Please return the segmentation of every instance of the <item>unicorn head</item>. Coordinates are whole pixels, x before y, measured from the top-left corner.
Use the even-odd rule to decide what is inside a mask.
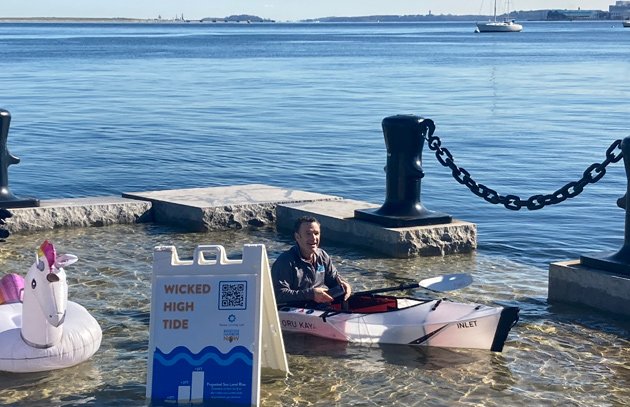
[[[46,240],[40,247],[36,254],[35,262],[30,268],[25,278],[24,286],[21,335],[24,341],[31,346],[45,348],[53,346],[61,339],[63,332],[62,325],[64,321],[66,312],[68,287],[67,288],[66,274],[63,267],[72,264],[78,260],[76,256],[69,254],[57,256],[53,243]]]

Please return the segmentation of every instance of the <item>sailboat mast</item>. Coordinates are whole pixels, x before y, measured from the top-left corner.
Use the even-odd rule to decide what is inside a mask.
[[[496,22],[496,0],[494,0],[494,22]]]

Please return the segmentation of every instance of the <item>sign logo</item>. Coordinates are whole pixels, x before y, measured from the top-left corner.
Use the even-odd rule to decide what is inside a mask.
[[[224,332],[224,340],[231,343],[239,340],[240,332],[238,329],[225,329]]]

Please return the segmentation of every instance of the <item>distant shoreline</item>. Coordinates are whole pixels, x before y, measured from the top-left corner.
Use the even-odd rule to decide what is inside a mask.
[[[158,20],[154,20],[130,18],[81,18],[59,17],[0,17],[0,22],[67,22],[88,23],[92,22],[96,23],[119,22],[141,22],[160,21]]]
[[[151,18],[136,18],[114,17],[107,18],[97,17],[0,17],[0,23],[135,23],[162,24],[211,23],[276,23],[276,20],[265,19],[251,15],[235,15],[226,17],[207,17],[200,19],[191,19],[177,18],[173,19]],[[386,23],[399,22],[403,23],[410,22],[483,21],[488,20],[492,16],[482,15],[430,15],[387,15],[328,17],[290,21],[281,21],[285,23],[310,23],[377,22]],[[538,10],[525,12],[512,12],[511,19],[522,21],[621,21],[602,17],[598,18],[554,18],[545,18],[548,14],[542,15],[549,10]],[[504,18],[507,16],[497,16],[497,18]]]
[[[86,18],[64,17],[0,17],[0,23],[135,23],[158,24],[165,24],[208,23],[274,23],[274,20],[264,20],[259,18],[253,19],[241,19],[233,17],[209,18],[205,18],[200,20],[194,19],[165,19],[157,18],[153,19],[131,18]]]

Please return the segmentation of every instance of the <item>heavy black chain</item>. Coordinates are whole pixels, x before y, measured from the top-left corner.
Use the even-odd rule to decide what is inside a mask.
[[[508,209],[517,211],[524,207],[530,210],[541,209],[546,206],[560,203],[569,198],[573,198],[580,194],[586,185],[599,181],[606,174],[606,168],[609,164],[618,162],[624,156],[620,148],[621,140],[614,141],[606,152],[606,159],[600,163],[594,163],[585,170],[581,179],[577,181],[570,182],[551,194],[544,195],[540,194],[534,195],[525,200],[515,195],[501,195],[496,191],[472,179],[469,172],[455,164],[453,156],[448,149],[441,147],[441,140],[430,131],[428,135],[424,135],[430,149],[434,151],[437,159],[442,165],[451,169],[453,177],[461,184],[465,185],[476,195],[493,204],[502,204]]]

